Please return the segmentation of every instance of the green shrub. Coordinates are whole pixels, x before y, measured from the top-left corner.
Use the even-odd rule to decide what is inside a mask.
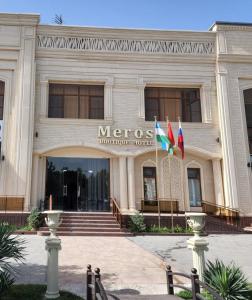
[[[27,219],[28,225],[30,227],[35,230],[39,228],[42,222],[42,215],[36,207],[35,209],[33,209]]]
[[[217,291],[218,294],[227,300],[246,300],[250,299],[249,293],[250,293],[248,281],[243,273],[240,268],[236,266],[232,263],[227,266],[222,262],[217,259],[215,262],[208,261],[206,269],[203,276],[206,284],[207,284]]]
[[[0,295],[11,286],[14,282],[15,269],[11,266],[10,262],[14,260],[16,262],[22,262],[24,258],[23,256],[24,246],[23,248],[24,241],[18,236],[13,235],[15,229],[11,226],[6,223],[0,223]]]
[[[165,226],[163,226],[159,228],[159,226],[154,224],[155,225],[151,225],[149,228],[148,226],[148,230],[147,228],[148,232],[157,233],[170,233],[171,231],[171,229]]]
[[[192,292],[185,290],[183,290],[181,291],[177,293],[176,292],[176,296],[177,296],[184,299],[192,299]]]
[[[146,226],[144,222],[144,216],[137,212],[135,215],[131,215],[129,221],[129,229],[133,232],[142,232],[146,231]]]

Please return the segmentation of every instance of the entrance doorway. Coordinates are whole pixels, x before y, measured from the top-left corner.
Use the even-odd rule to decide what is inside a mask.
[[[61,209],[67,211],[109,211],[110,209],[109,195],[110,195],[109,189],[110,185],[109,159],[76,158],[47,157],[46,197],[48,199],[51,194],[53,198],[53,209]]]

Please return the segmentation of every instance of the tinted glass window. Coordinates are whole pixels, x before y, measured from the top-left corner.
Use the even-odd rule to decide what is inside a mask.
[[[246,118],[247,128],[248,136],[248,140],[249,144],[250,154],[252,154],[252,89],[248,89],[250,90],[245,90],[244,93],[245,108]]]
[[[189,194],[190,206],[193,207],[197,207],[202,205],[201,185],[200,174],[200,169],[198,168],[188,168],[188,180]]]
[[[89,119],[104,119],[104,86],[86,85],[55,84],[49,84],[49,101],[48,118],[56,118]]]
[[[167,88],[147,87],[145,90],[145,119],[148,121],[153,121],[155,115],[159,121],[166,121],[166,116],[172,121],[178,121],[179,116],[183,122],[201,122],[202,118],[201,117],[200,89],[197,89]]]

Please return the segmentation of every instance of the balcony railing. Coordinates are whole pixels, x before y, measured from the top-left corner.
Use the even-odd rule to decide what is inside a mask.
[[[0,211],[14,211],[23,212],[24,210],[24,197],[6,196],[1,196],[0,199]]]
[[[178,199],[168,198],[159,198],[159,200],[155,198],[156,199],[151,199],[145,200],[147,199],[141,199],[141,210],[142,212],[146,212],[159,213],[157,212],[166,213],[171,213],[171,214],[180,212],[179,211],[179,201]]]

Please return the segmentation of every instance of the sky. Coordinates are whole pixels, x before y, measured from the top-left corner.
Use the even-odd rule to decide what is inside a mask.
[[[37,13],[41,15],[40,23],[45,24],[52,24],[56,13],[63,16],[64,25],[74,25],[104,27],[133,28],[193,30],[206,31],[215,21],[252,22],[252,0],[160,0],[64,0],[0,0],[0,12],[31,13]]]

